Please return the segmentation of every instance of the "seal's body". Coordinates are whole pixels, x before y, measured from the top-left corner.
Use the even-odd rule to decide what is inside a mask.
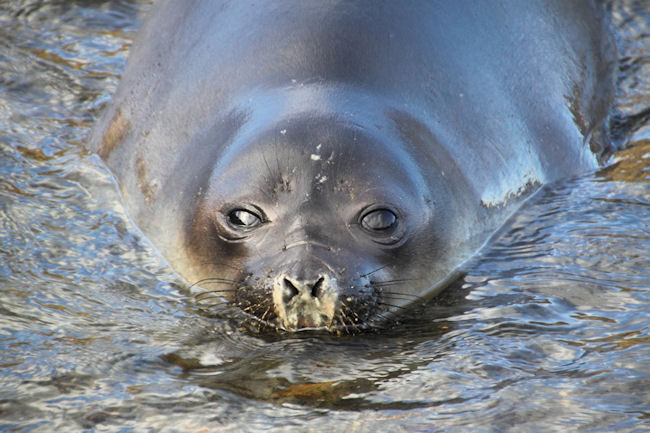
[[[368,324],[415,298],[438,293],[461,263],[471,257],[523,200],[544,183],[596,167],[607,146],[605,127],[612,92],[613,46],[598,10],[588,0],[472,1],[279,0],[271,2],[159,1],[138,36],[114,100],[92,133],[91,144],[117,176],[131,215],[173,265],[190,283],[200,281],[259,319],[280,329],[326,328],[331,330]]]

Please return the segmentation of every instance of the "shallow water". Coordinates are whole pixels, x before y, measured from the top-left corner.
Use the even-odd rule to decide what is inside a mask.
[[[255,335],[239,329],[238,324],[200,309],[185,286],[126,217],[109,172],[82,148],[95,117],[117,84],[134,33],[149,1],[26,1],[0,2],[0,404],[0,432],[117,431],[203,432],[276,430],[315,431],[603,431],[650,432],[650,121],[650,14],[641,1],[610,4],[619,37],[622,65],[615,137],[622,147],[635,145],[617,156],[618,162],[603,170],[548,186],[534,196],[508,223],[485,251],[467,266],[467,275],[435,300],[417,310],[401,324],[382,333],[343,337]]]

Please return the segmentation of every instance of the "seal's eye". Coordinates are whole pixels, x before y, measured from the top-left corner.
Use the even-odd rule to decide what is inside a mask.
[[[229,212],[227,216],[228,222],[231,226],[231,227],[242,230],[246,230],[254,228],[261,224],[262,220],[260,216],[248,210],[244,209],[236,209]]]
[[[382,232],[393,228],[397,222],[397,217],[395,213],[388,209],[374,209],[362,216],[361,221],[361,226],[365,229],[372,232]]]

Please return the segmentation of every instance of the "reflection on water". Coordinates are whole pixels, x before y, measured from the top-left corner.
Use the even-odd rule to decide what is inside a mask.
[[[219,315],[205,315],[187,294],[186,287],[126,218],[109,173],[81,147],[97,112],[116,85],[128,48],[148,1],[30,1],[0,2],[0,399],[0,431],[249,431],[253,430],[412,431],[641,431],[650,429],[650,150],[646,114],[650,106],[649,15],[642,2],[612,2],[623,63],[614,138],[630,148],[618,154],[616,162],[603,170],[543,188],[505,227],[487,249],[468,266],[467,275],[441,296],[404,318],[400,325],[376,334],[342,337],[257,335],[241,331],[238,324]]]

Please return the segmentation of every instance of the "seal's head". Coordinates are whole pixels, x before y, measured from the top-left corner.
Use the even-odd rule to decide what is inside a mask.
[[[204,264],[198,277],[206,289],[222,294],[240,308],[267,324],[283,330],[324,329],[332,331],[365,327],[382,317],[394,306],[414,300],[404,286],[423,285],[430,280],[422,269],[437,260],[440,250],[422,247],[432,244],[437,232],[430,229],[434,212],[434,200],[430,195],[412,155],[407,154],[395,143],[387,142],[358,125],[331,118],[319,119],[289,119],[264,130],[241,134],[228,148],[212,171],[206,191],[191,224],[188,246],[196,257],[192,262]]]

